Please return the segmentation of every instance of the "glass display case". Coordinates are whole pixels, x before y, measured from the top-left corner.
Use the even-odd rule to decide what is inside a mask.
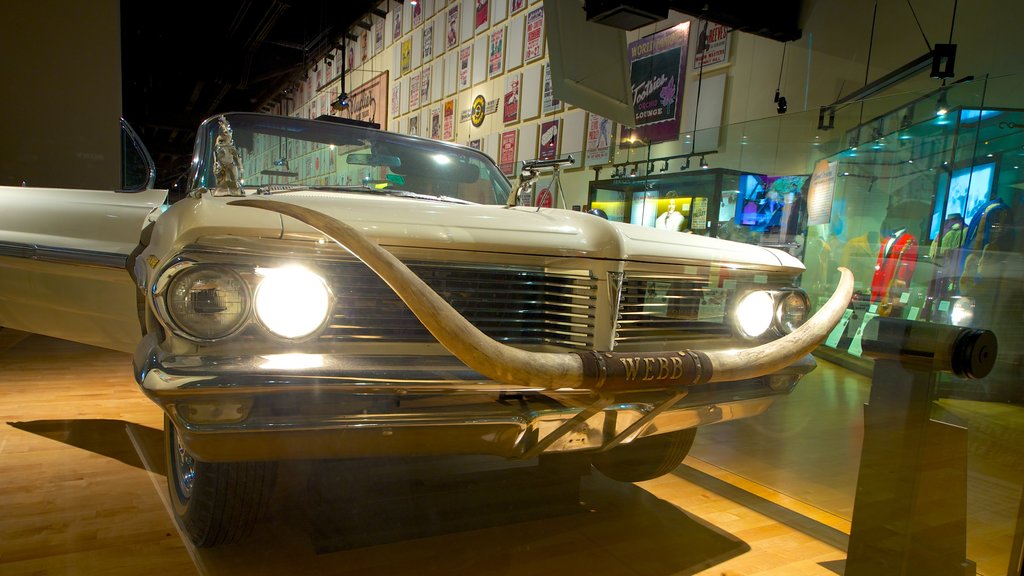
[[[590,182],[589,199],[590,209],[602,211],[609,220],[708,236],[781,249],[802,258],[806,225],[806,187],[809,175],[771,176],[726,169],[705,169],[699,171],[642,176],[624,176]]]
[[[857,290],[847,316],[826,343],[827,347],[859,358],[859,342],[864,324],[876,315],[994,330],[999,340],[999,358],[993,374],[978,386],[957,386],[958,393],[982,399],[1021,400],[1024,396],[1014,384],[1024,374],[1020,352],[1022,348],[1020,298],[1024,296],[1024,261],[1018,229],[1024,194],[1020,168],[1024,134],[1024,112],[1017,110],[983,110],[962,108],[939,114],[928,109],[926,119],[912,124],[907,120],[896,130],[865,142],[863,128],[850,136],[853,146],[828,159],[837,164],[831,222],[810,227],[804,285],[819,301],[828,282],[834,282],[837,265],[851,268],[857,280]],[[904,118],[913,118],[912,109]]]

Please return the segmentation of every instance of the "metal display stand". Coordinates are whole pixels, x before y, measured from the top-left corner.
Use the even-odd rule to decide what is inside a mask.
[[[966,558],[967,429],[931,419],[933,374],[948,371],[962,378],[982,378],[993,368],[998,344],[992,332],[890,318],[877,317],[865,328],[862,344],[864,354],[875,359],[869,403],[865,408],[864,437],[845,572],[846,576],[876,575],[975,575],[975,563]]]

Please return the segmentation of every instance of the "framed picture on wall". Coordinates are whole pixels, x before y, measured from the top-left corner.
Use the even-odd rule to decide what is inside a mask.
[[[501,133],[499,148],[499,168],[507,175],[513,174],[515,170],[518,134],[518,130],[514,129]]]
[[[505,26],[498,26],[490,33],[488,45],[488,76],[492,78],[504,73],[505,32]]]
[[[560,134],[560,119],[556,119],[548,121],[542,122],[540,126],[540,137],[538,158],[542,160],[550,160],[558,157]]]
[[[503,99],[503,123],[509,123],[519,121],[520,108],[521,86],[521,75],[519,72],[505,75],[505,87]]]
[[[446,16],[446,50],[451,50],[460,44],[460,36],[459,32],[460,24],[460,5],[457,2],[448,8]]]
[[[526,32],[525,61],[529,62],[543,57],[544,51],[544,12],[543,7],[539,7],[532,10],[527,14],[526,21]]]
[[[471,67],[472,43],[459,50],[458,57],[458,65],[457,86],[458,90],[468,89],[471,85]]]

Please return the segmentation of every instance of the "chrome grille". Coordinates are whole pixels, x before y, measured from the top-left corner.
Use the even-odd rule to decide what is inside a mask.
[[[482,268],[470,265],[413,263],[408,266],[468,320],[490,337],[511,345],[545,344],[571,348],[591,347],[593,342],[596,281],[588,275],[576,275],[533,268],[503,267]],[[328,341],[425,342],[436,341],[390,288],[361,262],[333,263],[326,271],[336,299],[333,318],[320,339]]]
[[[736,290],[710,286],[707,275],[697,275],[684,277],[654,276],[630,274],[623,279],[619,304],[615,340],[617,344],[732,337],[732,330],[726,314],[730,298]]]

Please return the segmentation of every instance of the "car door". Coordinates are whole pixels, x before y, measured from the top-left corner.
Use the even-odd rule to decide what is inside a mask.
[[[139,243],[141,232],[149,217],[158,214],[166,199],[166,191],[153,189],[154,169],[152,160],[131,128],[122,120],[121,152],[121,190],[92,190],[0,185],[0,326],[123,351],[132,351],[141,336],[135,285],[128,272],[127,261]]]

